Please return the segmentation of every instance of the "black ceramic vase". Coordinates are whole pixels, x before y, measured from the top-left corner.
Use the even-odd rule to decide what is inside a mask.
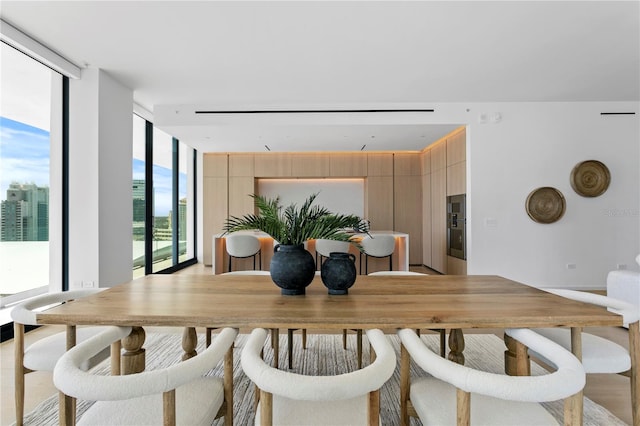
[[[328,289],[328,293],[332,295],[344,295],[348,294],[348,289],[354,284],[356,279],[355,257],[352,253],[331,252],[329,258],[322,264],[321,271],[321,280]]]
[[[308,251],[304,249],[304,245],[281,245],[279,244],[274,247],[274,254],[270,263],[270,271],[271,277],[275,284],[281,288],[281,295],[304,295],[306,287],[313,281],[315,274],[315,263],[313,257]]]

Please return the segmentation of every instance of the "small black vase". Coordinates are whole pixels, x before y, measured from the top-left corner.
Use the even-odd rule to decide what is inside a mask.
[[[321,271],[321,280],[328,289],[328,293],[332,295],[344,295],[348,294],[348,290],[354,283],[356,279],[355,257],[352,253],[331,252],[329,258],[322,264]]]
[[[313,281],[315,274],[315,263],[313,257],[308,251],[304,249],[304,245],[281,245],[279,244],[274,247],[274,254],[270,263],[270,271],[271,277],[275,284],[281,288],[281,295],[304,295],[307,286]]]

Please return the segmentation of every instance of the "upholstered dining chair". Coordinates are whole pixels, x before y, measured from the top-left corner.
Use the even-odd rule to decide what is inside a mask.
[[[640,396],[634,383],[631,372],[631,359],[629,351],[617,343],[593,334],[581,332],[581,361],[587,374],[618,374],[630,377],[632,413],[634,424],[640,424],[640,409],[639,402]],[[602,295],[586,292],[563,289],[542,289],[555,294],[570,299],[605,307],[611,311],[622,315],[624,324],[630,327],[637,327],[640,315],[636,306],[630,303]],[[572,338],[570,329],[562,328],[542,328],[533,330],[569,350],[572,350]],[[529,353],[548,365],[554,366],[545,356],[530,348]]]
[[[279,364],[279,329],[271,329],[271,344],[274,351],[274,363],[277,367]],[[298,329],[287,329],[287,343],[288,363],[289,369],[293,368],[293,332]],[[223,275],[270,275],[270,271],[260,271],[248,270],[246,271],[235,271],[222,274]],[[307,337],[307,329],[301,329],[302,339],[302,345],[303,349],[306,349]],[[207,345],[210,344],[212,328],[206,328],[206,339]]]
[[[392,270],[392,256],[395,250],[395,238],[393,235],[383,234],[373,236],[369,235],[365,236],[360,242],[361,249],[360,258],[360,274],[362,274],[362,256],[365,256],[365,264],[364,275],[368,274],[368,257],[384,258],[389,257],[389,270]]]
[[[79,418],[78,425],[114,425],[210,425],[216,417],[224,415],[226,424],[232,424],[232,378],[202,377],[224,359],[226,376],[233,367],[233,343],[238,333],[238,329],[224,328],[217,336],[209,347],[194,357],[161,369],[126,375],[107,376],[83,371],[79,366],[102,348],[127,336],[132,328],[111,326],[103,332],[74,347],[60,358],[54,370],[54,385],[66,396],[84,400],[97,401]]]
[[[256,255],[259,259],[258,270],[262,269],[261,254],[261,246],[260,239],[254,235],[238,233],[231,233],[225,237],[225,245],[227,253],[229,257],[228,270],[232,272],[232,258],[244,258],[253,257],[253,269],[256,270]]]
[[[315,239],[316,263],[316,269],[320,269],[322,265],[323,258],[329,258],[331,252],[335,252],[348,253],[351,243],[347,241],[340,241],[324,239]]]
[[[580,361],[567,350],[530,330],[524,329],[506,329],[506,333],[514,339],[548,357],[557,367],[557,371],[540,376],[510,376],[477,370],[448,360],[431,351],[412,329],[403,329],[398,331],[403,347],[418,366],[432,377],[413,378],[409,388],[409,397],[413,412],[409,413],[419,417],[423,425],[466,425],[470,424],[497,425],[539,425],[558,424],[551,414],[538,403],[563,399],[573,396],[582,390],[585,384],[585,373]]]
[[[366,334],[375,353],[375,360],[366,367],[344,374],[332,376],[307,376],[284,371],[273,368],[264,362],[261,356],[261,350],[268,332],[264,329],[254,329],[243,349],[241,356],[241,365],[246,375],[252,380],[259,390],[260,399],[256,410],[255,425],[366,425],[379,424],[379,389],[393,374],[396,364],[395,352],[389,341],[379,329],[368,330]]]
[[[32,298],[15,306],[10,313],[14,323],[15,361],[14,367],[16,424],[19,426],[23,424],[24,415],[25,375],[34,371],[53,371],[57,361],[68,349],[77,343],[81,342],[101,331],[104,327],[67,327],[67,332],[59,332],[41,339],[26,347],[25,346],[25,326],[37,326],[36,318],[37,310],[52,305],[68,302],[101,291],[101,289],[82,289],[63,292],[49,293]],[[88,360],[82,366],[87,369],[97,364],[109,356],[109,347],[107,346],[94,357]]]

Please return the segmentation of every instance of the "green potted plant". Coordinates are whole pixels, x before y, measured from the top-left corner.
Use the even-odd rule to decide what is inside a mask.
[[[270,265],[271,278],[281,289],[282,294],[291,295],[305,294],[305,289],[313,280],[315,273],[315,263],[312,255],[304,247],[305,242],[312,239],[326,239],[342,241],[352,241],[353,234],[347,231],[368,232],[368,223],[356,215],[334,214],[324,207],[312,205],[318,193],[309,196],[300,207],[293,203],[285,207],[281,206],[279,197],[268,199],[260,195],[252,194],[258,213],[245,215],[241,217],[231,216],[224,225],[225,234],[242,230],[260,230],[270,235],[277,242]]]

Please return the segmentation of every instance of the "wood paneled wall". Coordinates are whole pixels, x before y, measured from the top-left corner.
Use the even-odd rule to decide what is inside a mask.
[[[206,265],[211,265],[212,239],[213,235],[220,233],[228,216],[239,216],[254,212],[253,199],[247,195],[257,192],[257,178],[302,178],[325,177],[345,178],[360,177],[365,178],[365,215],[374,230],[394,230],[410,234],[409,264],[423,264],[443,273],[447,273],[446,236],[446,196],[460,190],[466,179],[465,144],[466,136],[463,130],[454,132],[421,152],[327,153],[212,153],[204,154],[203,187],[204,224],[202,234],[204,248],[203,261]]]

